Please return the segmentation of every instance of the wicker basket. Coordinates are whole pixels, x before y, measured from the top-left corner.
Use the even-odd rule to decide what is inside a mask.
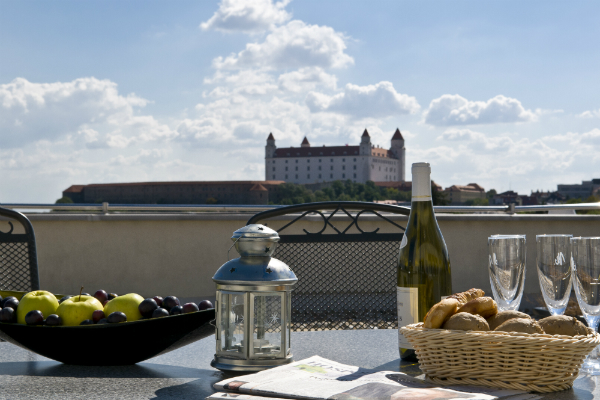
[[[462,331],[435,329],[426,329],[419,323],[400,328],[400,332],[404,335],[414,348],[418,357],[421,369],[426,375],[427,379],[437,384],[448,385],[478,385],[539,392],[553,392],[571,388],[586,355],[600,343],[600,334],[591,331],[587,336],[573,336],[495,332]]]

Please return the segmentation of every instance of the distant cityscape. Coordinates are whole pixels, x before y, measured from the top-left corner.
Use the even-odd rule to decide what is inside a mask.
[[[73,185],[63,191],[63,197],[56,202],[81,203],[146,204],[252,204],[258,205],[275,204],[293,204],[312,201],[343,200],[375,201],[395,204],[410,202],[411,182],[405,180],[405,142],[399,129],[392,135],[390,148],[386,149],[373,144],[366,128],[358,145],[312,147],[306,136],[299,147],[276,148],[273,133],[269,134],[265,148],[265,181],[205,181],[117,183]],[[600,201],[600,177],[577,184],[559,184],[556,191],[535,191],[528,195],[519,194],[511,190],[499,193],[494,189],[486,190],[477,183],[450,186],[444,189],[433,181],[434,201],[438,204],[461,205],[528,205],[559,204],[571,201]]]

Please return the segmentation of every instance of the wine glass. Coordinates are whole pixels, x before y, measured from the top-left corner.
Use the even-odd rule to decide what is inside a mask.
[[[570,239],[572,250],[571,265],[574,285],[576,295],[579,305],[590,328],[597,330],[600,320],[600,237],[576,237]],[[599,345],[587,357],[580,371],[593,375],[600,375]]]
[[[536,240],[537,244],[536,261],[539,282],[542,294],[548,310],[553,315],[562,315],[566,310],[570,295],[572,286],[570,261],[571,247],[570,239],[573,235],[537,235]]]
[[[512,310],[518,310],[522,298],[524,286],[526,262],[526,235],[493,235],[488,238],[489,258],[489,274],[493,297],[497,304],[499,311]]]

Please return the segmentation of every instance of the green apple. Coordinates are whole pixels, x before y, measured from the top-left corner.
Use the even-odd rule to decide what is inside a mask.
[[[142,301],[144,301],[143,297],[134,293],[130,293],[125,295],[119,296],[109,301],[104,307],[104,312],[107,318],[111,313],[118,311],[125,313],[127,317],[127,321],[129,322],[138,320],[142,318],[142,316],[139,310],[139,306]]]
[[[20,324],[25,324],[25,317],[28,312],[35,310],[40,310],[45,318],[50,315],[55,313],[59,305],[58,301],[54,295],[47,291],[39,290],[27,293],[23,295],[16,310],[17,316],[17,322]]]
[[[63,326],[78,326],[83,320],[92,319],[93,312],[97,310],[103,310],[102,304],[94,296],[81,295],[77,295],[63,301],[58,307],[55,313],[62,318]]]

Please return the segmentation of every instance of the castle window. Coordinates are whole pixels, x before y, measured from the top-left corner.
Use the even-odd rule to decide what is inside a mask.
[[[308,166],[307,169],[307,171],[310,171],[310,166]]]
[[[345,162],[345,158],[343,158],[342,161]],[[344,152],[344,154],[345,154],[345,153]]]
[[[275,167],[273,167],[273,172],[275,172]]]
[[[288,160],[285,160],[286,165],[288,162]],[[289,155],[289,154],[288,153],[288,155]]]
[[[298,171],[298,167],[296,165],[295,170]]]
[[[310,163],[310,159],[307,159],[307,163]],[[309,152],[309,154],[310,154],[310,153]]]
[[[297,175],[296,173],[295,178],[298,179],[298,174]]]
[[[342,166],[342,170],[345,170],[345,166],[346,165]]]
[[[320,151],[319,155],[323,155],[322,151],[321,153]]]
[[[274,174],[272,178],[274,181],[276,177],[275,176]]]
[[[318,161],[319,163],[323,161],[321,160],[320,158]]]
[[[379,171],[381,171],[381,166],[379,166]]]
[[[298,159],[296,159],[295,162],[298,163]]]
[[[333,159],[330,159],[330,162],[333,162]]]
[[[335,152],[332,152],[332,155],[335,155]]]
[[[330,174],[330,178],[333,178],[333,174]]]
[[[330,166],[330,170],[333,170],[333,166]]]
[[[319,179],[323,178],[322,177],[321,174],[318,175]]]
[[[356,173],[354,173],[354,179],[358,178],[357,177]]]
[[[275,160],[273,160],[273,164],[275,164]]]
[[[320,166],[318,166],[318,170],[321,171],[322,169],[322,167]]]
[[[307,179],[310,179],[310,174],[307,174]]]
[[[345,178],[345,174],[342,174],[342,178]]]
[[[285,178],[286,179],[288,179],[288,175],[286,173]]]
[[[300,156],[300,153],[297,153],[297,156]]]
[[[355,166],[354,164],[353,169],[356,170],[356,165]]]
[[[290,156],[290,153],[286,153],[287,156]]]
[[[285,170],[286,171],[288,171],[288,167],[286,165]]]
[[[357,150],[356,152],[355,150],[355,154],[358,154]]]
[[[308,155],[311,156],[311,152],[309,152]]]
[[[356,162],[356,158],[354,158],[353,161]]]

